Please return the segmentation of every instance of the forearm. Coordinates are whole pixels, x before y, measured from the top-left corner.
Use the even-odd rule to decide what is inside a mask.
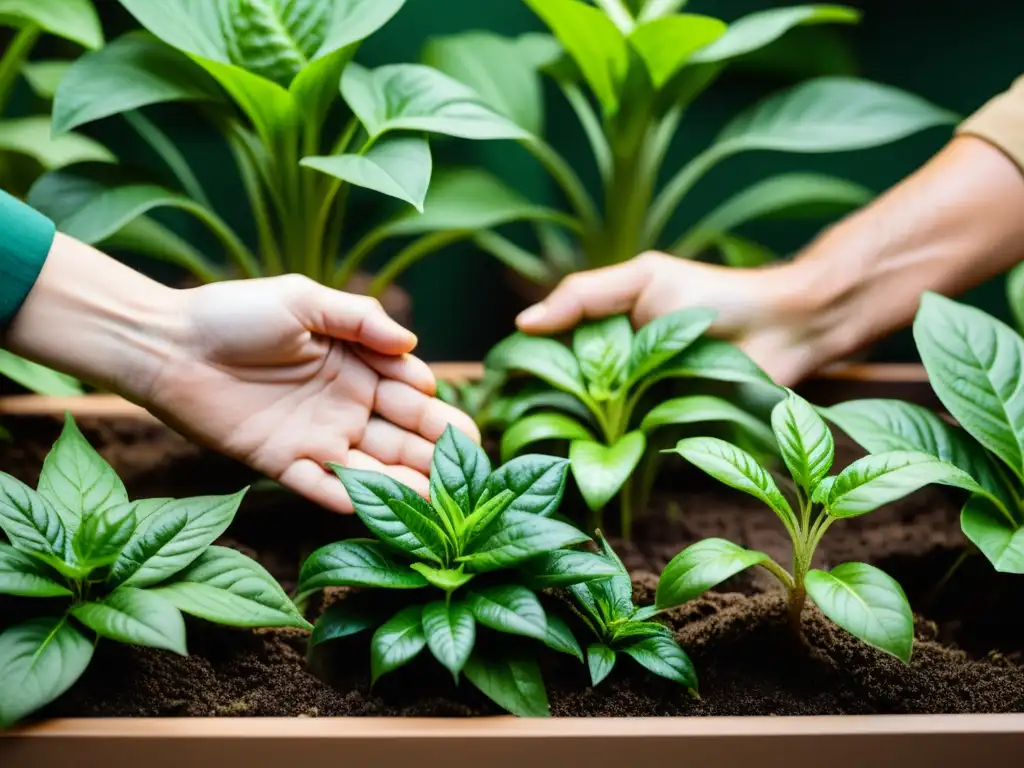
[[[928,290],[955,296],[1009,269],[1024,258],[1024,177],[1014,161],[992,144],[969,135],[956,138],[927,165],[866,208],[824,233],[792,265],[807,300],[813,303],[814,332],[832,359],[852,352],[909,324],[918,308],[921,293]]]
[[[136,272],[94,249],[57,233],[37,281],[8,329],[2,341],[5,347],[27,358],[70,374],[96,386],[133,398],[146,391],[169,354],[169,343],[176,318],[176,292]]]

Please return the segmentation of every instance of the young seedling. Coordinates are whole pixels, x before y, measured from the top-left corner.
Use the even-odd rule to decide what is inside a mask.
[[[62,433],[45,460],[36,491],[6,473],[0,473],[0,526],[10,543],[0,542],[0,594],[39,599],[37,615],[0,633],[0,726],[7,726],[59,697],[78,680],[89,664],[99,638],[187,654],[183,613],[228,626],[311,628],[277,582],[257,563],[233,549],[210,545],[228,528],[245,493],[182,499],[129,500],[125,487],[111,466],[88,444],[69,414]]]
[[[1014,330],[983,312],[931,293],[924,294],[914,325],[914,337],[932,386],[943,405],[960,424],[956,427],[927,409],[897,400],[866,400],[849,402],[821,410],[825,416],[869,452],[912,450],[931,454],[970,475],[985,492],[971,496],[961,512],[961,523],[964,534],[1000,572],[1024,575],[1024,396],[1020,389],[1024,358],[1024,342]]]
[[[657,318],[634,334],[627,316],[616,316],[581,326],[574,332],[571,349],[557,341],[518,333],[499,343],[486,357],[486,368],[507,373],[524,372],[540,378],[561,395],[570,397],[575,407],[569,416],[560,402],[538,403],[552,409],[527,415],[511,425],[502,437],[501,452],[505,460],[538,441],[568,440],[572,474],[593,517],[592,528],[601,527],[601,510],[619,491],[622,537],[630,538],[634,506],[644,503],[653,481],[657,451],[648,451],[651,432],[662,427],[721,421],[739,426],[761,444],[774,445],[770,429],[762,421],[722,398],[698,395],[669,399],[648,410],[645,396],[655,384],[669,378],[699,378],[760,385],[777,389],[766,374],[738,349],[724,342],[701,338],[716,316],[711,310],[689,309]],[[633,484],[630,480],[646,452],[649,464]]]
[[[435,447],[430,477],[431,503],[386,475],[332,466],[351,497],[357,516],[378,539],[344,541],[323,547],[305,560],[300,575],[300,597],[332,585],[408,592],[401,609],[388,617],[377,598],[362,602],[347,599],[330,607],[316,624],[310,647],[375,628],[371,643],[371,683],[416,659],[425,648],[458,680],[461,674],[499,706],[519,716],[549,715],[546,690],[532,650],[506,647],[494,649],[478,641],[478,628],[538,641],[583,660],[582,651],[564,621],[544,610],[535,589],[563,587],[613,576],[617,571],[596,554],[567,549],[590,538],[570,525],[548,518],[562,501],[568,468],[566,460],[538,455],[523,456],[493,471],[486,453],[463,434],[449,427]]]
[[[780,491],[771,476],[752,456],[724,441],[711,438],[693,438],[680,441],[674,452],[725,484],[757,498],[775,512],[793,541],[793,564],[789,572],[764,553],[748,550],[722,539],[705,539],[685,549],[666,566],[658,585],[656,603],[659,611],[683,604],[750,566],[760,565],[777,577],[788,594],[790,620],[795,631],[801,632],[801,614],[809,596],[829,619],[860,639],[909,663],[913,640],[913,615],[900,584],[878,568],[864,563],[848,562],[826,571],[811,568],[813,554],[826,532],[837,521],[863,515],[932,483],[956,486],[976,493],[984,490],[961,469],[920,451],[889,451],[859,459],[835,476],[828,476],[834,460],[834,438],[822,418],[808,402],[790,391],[772,412],[772,427],[795,487],[793,505]]]
[[[676,641],[670,629],[663,624],[649,620],[655,610],[634,607],[631,582],[628,572],[615,552],[599,533],[605,561],[614,566],[615,574],[609,579],[570,586],[570,591],[580,609],[576,613],[596,637],[596,641],[587,647],[587,660],[593,686],[597,686],[612,672],[620,653],[626,654],[652,673],[683,685],[696,695],[698,684],[697,677],[689,657]]]

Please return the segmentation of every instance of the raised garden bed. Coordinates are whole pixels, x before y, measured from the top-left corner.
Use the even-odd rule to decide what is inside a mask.
[[[370,693],[364,637],[332,655],[336,662],[319,670],[332,684],[322,682],[305,668],[305,633],[293,630],[236,631],[195,622],[189,626],[190,658],[109,643],[99,645],[96,661],[78,685],[41,715],[48,719],[0,738],[0,762],[7,768],[55,758],[71,745],[84,763],[117,760],[145,739],[157,765],[228,756],[261,763],[290,756],[400,759],[435,751],[426,741],[458,739],[458,745],[437,750],[437,759],[457,748],[460,762],[480,758],[507,765],[537,755],[608,762],[679,755],[774,765],[824,754],[837,766],[974,758],[988,766],[1017,765],[1024,742],[1024,645],[1019,618],[1024,590],[1018,577],[996,574],[981,557],[968,561],[939,593],[933,589],[962,550],[958,494],[932,487],[866,518],[853,519],[829,532],[817,554],[823,566],[858,559],[881,567],[902,583],[919,616],[912,667],[865,646],[809,609],[803,618],[809,649],[793,640],[775,584],[756,570],[743,573],[715,592],[666,615],[701,676],[701,699],[625,663],[599,689],[590,688],[585,667],[553,656],[544,661],[554,719],[545,723],[500,718],[450,719],[501,712],[467,686],[457,689],[437,665],[417,664],[383,679]],[[90,437],[121,472],[133,496],[230,492],[246,481],[245,471],[194,448],[123,401],[96,397],[64,402],[26,398],[0,401],[0,413],[19,441],[0,449],[0,468],[33,482],[42,457],[59,430],[58,414],[70,408]],[[617,543],[642,604],[648,603],[657,575],[669,559],[694,540],[717,535],[785,560],[789,544],[770,511],[681,465],[666,479],[631,544]],[[354,519],[335,516],[273,491],[252,492],[225,542],[256,556],[287,589],[294,588],[300,559],[322,544],[358,534]],[[807,385],[804,393],[820,405],[855,397],[893,397],[934,404],[922,370],[914,366],[856,366],[831,372]],[[442,366],[437,373],[448,378],[474,377],[475,366]],[[850,442],[841,440],[837,467],[861,454]],[[308,719],[358,715],[360,720]],[[340,590],[325,601],[345,598]],[[235,720],[250,717],[295,719]]]

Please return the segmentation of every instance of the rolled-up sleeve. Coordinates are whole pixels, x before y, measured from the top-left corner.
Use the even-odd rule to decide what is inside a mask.
[[[8,326],[21,307],[36,281],[52,246],[55,233],[54,224],[46,217],[8,194],[0,191],[0,332]]]
[[[1008,91],[992,99],[959,126],[956,132],[960,135],[972,135],[987,141],[1000,149],[1015,162],[1024,173],[1024,75],[1016,80]]]

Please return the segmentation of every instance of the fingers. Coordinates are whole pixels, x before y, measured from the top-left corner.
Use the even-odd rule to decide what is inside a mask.
[[[429,474],[434,445],[420,436],[379,418],[372,418],[368,424],[359,443],[359,450],[386,465],[404,466],[425,474]]]
[[[428,365],[420,359],[408,354],[396,355],[386,355],[371,351],[363,347],[353,347],[355,354],[381,377],[401,381],[428,395],[434,395],[436,391],[436,381],[433,373]]]
[[[374,405],[374,411],[384,418],[396,425],[417,434],[431,443],[436,442],[449,424],[463,432],[479,444],[481,438],[479,431],[471,417],[456,408],[431,397],[401,382],[385,379],[378,384]]]
[[[517,319],[517,324],[522,331],[535,334],[548,334],[560,332],[574,327],[583,320],[630,312],[649,282],[654,264],[659,256],[654,254],[645,254],[625,263],[575,274],[564,279],[544,301],[524,311]]]
[[[325,336],[360,344],[373,351],[388,355],[401,355],[412,351],[417,343],[416,336],[388,316],[378,301],[372,298],[333,290],[308,279],[295,276],[287,276],[292,293],[293,311],[305,324],[310,331]]]

